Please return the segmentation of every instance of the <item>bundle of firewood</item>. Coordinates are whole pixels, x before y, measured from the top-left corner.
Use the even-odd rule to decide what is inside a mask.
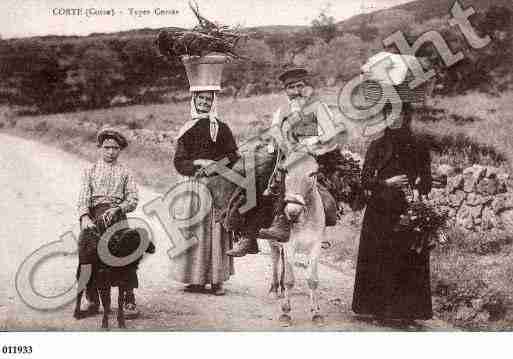
[[[191,30],[184,30],[173,28],[162,30],[158,35],[156,43],[161,54],[172,61],[185,55],[192,56],[203,56],[212,52],[222,53],[233,58],[242,58],[235,52],[235,48],[241,39],[246,38],[239,28],[232,28],[212,22],[201,15],[197,4],[193,5],[189,3],[190,7],[198,21],[198,25]]]

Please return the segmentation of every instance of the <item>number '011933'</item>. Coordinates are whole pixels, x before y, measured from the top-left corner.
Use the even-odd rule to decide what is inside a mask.
[[[30,345],[5,345],[3,346],[2,347],[2,354],[31,354],[32,352],[32,346]]]

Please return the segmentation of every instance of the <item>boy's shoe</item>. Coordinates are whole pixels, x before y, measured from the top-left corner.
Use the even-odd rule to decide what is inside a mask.
[[[200,293],[205,292],[205,285],[191,284],[187,285],[186,285],[184,289],[185,292],[196,293]]]
[[[218,283],[220,284],[212,284],[212,293],[217,296],[220,296],[225,295],[225,291],[222,283]]]

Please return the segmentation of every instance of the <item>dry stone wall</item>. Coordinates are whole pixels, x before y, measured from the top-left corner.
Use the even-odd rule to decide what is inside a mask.
[[[442,165],[436,170],[440,174],[444,174],[448,176],[447,186],[442,189],[433,189],[430,196],[434,203],[449,212],[450,220],[456,226],[469,231],[487,231],[495,229],[501,230],[506,229],[513,229],[513,194],[509,186],[509,174],[496,167],[476,165],[467,168],[461,173],[456,173],[450,165]]]

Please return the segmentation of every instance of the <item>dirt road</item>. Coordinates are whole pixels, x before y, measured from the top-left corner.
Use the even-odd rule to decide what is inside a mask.
[[[279,314],[279,304],[267,295],[271,270],[269,257],[265,254],[248,256],[236,260],[236,275],[226,284],[227,294],[223,297],[201,294],[184,293],[182,284],[174,282],[168,276],[171,263],[166,253],[169,243],[160,226],[156,221],[149,219],[155,234],[157,253],[148,257],[140,266],[139,274],[141,287],[136,292],[138,304],[142,312],[141,318],[127,322],[129,329],[148,330],[343,330],[388,330],[356,319],[351,315],[350,306],[354,273],[350,268],[345,272],[336,271],[325,266],[320,266],[320,278],[321,306],[326,318],[325,326],[318,327],[310,322],[307,291],[303,271],[299,268],[298,285],[292,296],[294,325],[286,329],[281,328],[276,320]],[[87,163],[65,152],[31,141],[1,134],[0,140],[0,212],[3,216],[0,228],[0,260],[2,267],[0,274],[0,330],[97,330],[101,316],[77,321],[72,318],[72,304],[57,310],[43,312],[29,308],[21,299],[15,288],[15,275],[22,261],[35,250],[47,243],[58,240],[60,235],[70,230],[77,234],[77,225],[75,205],[81,172]],[[35,287],[42,295],[53,296],[64,291],[73,284],[77,259],[76,255],[55,256],[42,264],[34,274]],[[141,205],[157,197],[157,194],[146,188],[140,187]],[[426,323],[426,330],[446,330],[450,327],[445,323],[434,320]],[[135,213],[146,219],[140,212]],[[263,243],[265,252],[268,247]]]

